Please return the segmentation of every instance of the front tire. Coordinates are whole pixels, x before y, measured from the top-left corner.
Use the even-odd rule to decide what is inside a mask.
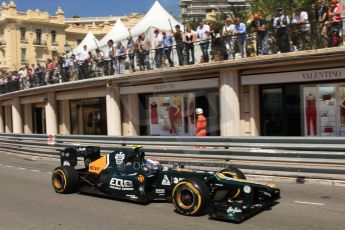
[[[243,172],[238,169],[239,168],[232,167],[228,167],[228,168],[221,170],[220,173],[222,173],[224,176],[229,177],[235,179],[247,180],[246,179],[246,177]],[[226,196],[228,200],[233,200],[239,197],[241,193],[241,189],[237,188],[239,189],[231,189],[227,192]]]
[[[174,187],[172,195],[172,200],[177,212],[180,214],[188,216],[196,216],[204,214],[207,210],[209,202],[209,189],[206,184],[202,181],[197,179],[185,179],[180,182]]]
[[[76,171],[73,167],[63,166],[59,167],[58,167],[53,171],[52,176],[52,184],[56,193],[65,194],[72,193],[76,191],[78,186],[79,177],[77,172]]]
[[[246,177],[243,172],[238,169],[239,168],[232,167],[228,167],[228,168],[221,170],[220,173],[221,173],[225,176],[230,177],[234,179],[239,179],[246,180]]]

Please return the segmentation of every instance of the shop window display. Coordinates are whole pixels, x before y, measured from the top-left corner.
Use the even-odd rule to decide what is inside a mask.
[[[195,107],[194,94],[190,93],[189,94],[167,95],[160,95],[149,97],[149,105],[150,135],[172,136],[195,135]]]
[[[304,122],[304,134],[307,136],[345,136],[345,87],[340,85],[330,84],[332,85],[326,85],[306,86],[302,87],[303,89],[303,100],[304,104],[303,108]]]

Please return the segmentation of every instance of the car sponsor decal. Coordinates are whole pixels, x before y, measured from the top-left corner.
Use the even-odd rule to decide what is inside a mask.
[[[91,173],[100,174],[103,169],[107,167],[105,166],[108,165],[108,157],[104,156],[102,157],[101,157],[95,161],[91,162],[89,165],[89,172]]]
[[[68,161],[64,161],[63,164],[63,166],[70,166],[70,163]]]
[[[146,178],[142,175],[138,175],[138,177],[137,178],[140,183],[143,183],[145,179]]]
[[[128,198],[136,200],[139,198],[135,195],[133,195],[127,194],[126,197],[130,197]]]
[[[161,195],[165,194],[165,189],[156,189],[155,192],[156,194],[160,194]]]
[[[174,177],[173,179],[173,183],[176,184],[177,184],[181,181],[185,179],[186,178],[180,178]]]
[[[117,178],[112,178],[110,181],[110,186],[108,186],[112,189],[123,191],[132,191],[134,190],[132,181],[128,180],[121,179]]]
[[[236,213],[240,213],[243,211],[237,207],[233,208],[231,205],[227,210],[227,214],[232,215],[234,215]]]
[[[164,174],[163,179],[161,184],[163,185],[170,186],[171,184],[171,183],[167,175],[165,175]]]
[[[125,154],[122,152],[118,153],[115,155],[116,164],[119,165],[123,164],[125,158]]]

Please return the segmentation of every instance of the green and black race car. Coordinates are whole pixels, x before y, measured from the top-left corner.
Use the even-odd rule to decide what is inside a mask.
[[[145,203],[158,200],[172,201],[178,213],[189,216],[208,214],[212,218],[236,222],[240,222],[273,205],[280,197],[280,190],[273,185],[246,180],[245,175],[238,169],[231,167],[217,172],[193,171],[188,169],[163,167],[158,161],[147,159],[139,146],[131,149],[123,148],[114,149],[113,153],[101,156],[99,147],[80,147],[78,148],[67,148],[61,152],[61,166],[56,168],[52,174],[52,183],[56,192],[61,194],[76,192],[93,194],[134,201],[140,203]],[[78,157],[83,157],[86,168],[75,169]]]

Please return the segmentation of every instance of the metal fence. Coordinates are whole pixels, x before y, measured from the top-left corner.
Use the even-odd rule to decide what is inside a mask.
[[[247,174],[296,178],[299,180],[312,179],[345,180],[345,138],[335,137],[326,138],[316,137],[311,138],[305,137],[143,137],[87,136],[72,136],[56,135],[53,140],[47,141],[52,138],[44,135],[0,134],[0,151],[5,152],[33,155],[47,155],[58,158],[58,151],[66,147],[75,146],[100,146],[103,153],[107,153],[118,147],[142,146],[148,157],[158,159],[161,163],[169,165],[179,164],[195,169],[218,170],[232,165],[241,169]]]

